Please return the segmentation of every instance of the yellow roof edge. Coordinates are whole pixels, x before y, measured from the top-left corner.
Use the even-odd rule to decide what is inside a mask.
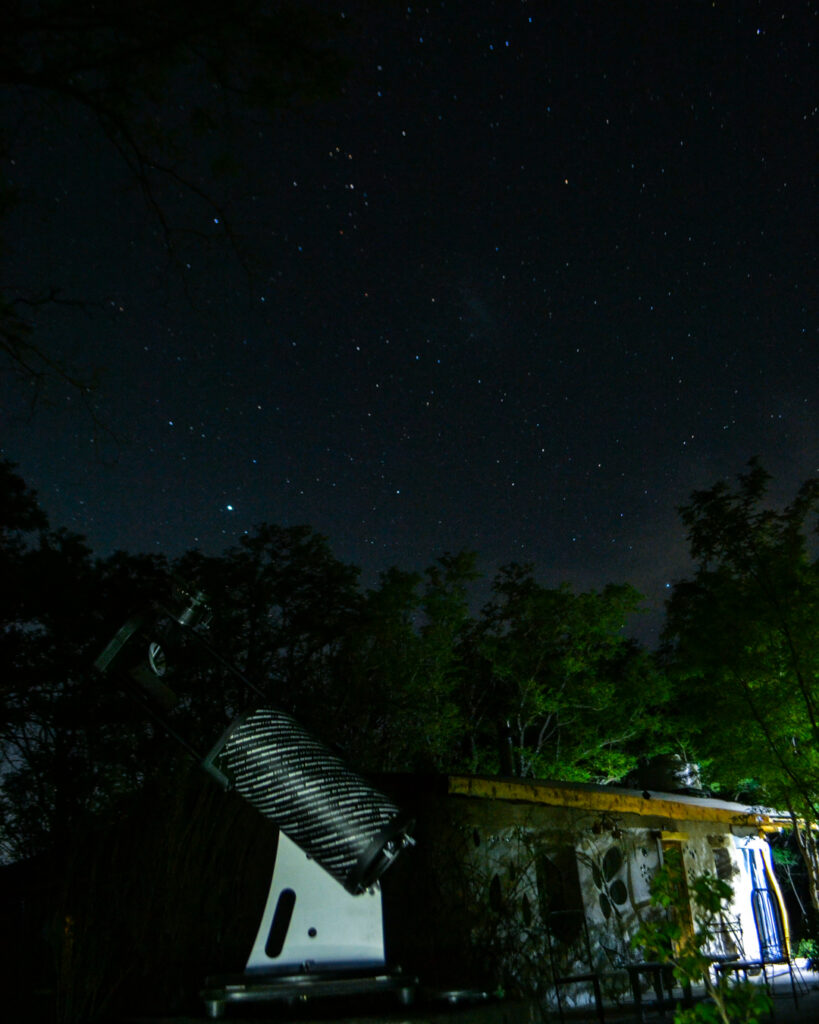
[[[711,822],[752,827],[776,827],[767,813],[749,811],[744,813],[700,803],[692,803],[675,800],[667,795],[651,795],[647,797],[634,793],[614,790],[593,789],[521,780],[492,779],[468,776],[448,776],[448,794],[506,800],[608,813],[631,813],[636,815]]]

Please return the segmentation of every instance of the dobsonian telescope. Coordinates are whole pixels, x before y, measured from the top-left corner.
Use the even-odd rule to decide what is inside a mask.
[[[386,967],[382,905],[379,878],[409,844],[412,824],[398,807],[314,738],[291,716],[267,704],[261,691],[209,643],[205,635],[210,613],[204,594],[177,587],[175,609],[155,603],[127,620],[94,663],[98,672],[113,676],[225,789],[233,789],[280,828],[271,884],[258,930],[242,976],[207,981],[203,996],[209,1016],[220,1017],[227,1003],[278,1000],[290,1002],[310,997],[395,991],[403,1003],[412,1000],[415,981]],[[209,751],[201,753],[167,719],[177,699],[171,687],[174,660],[191,648],[235,676],[248,689],[250,709],[237,717]]]

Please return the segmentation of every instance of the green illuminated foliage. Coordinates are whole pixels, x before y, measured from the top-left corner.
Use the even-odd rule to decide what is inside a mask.
[[[819,860],[811,828],[802,828],[798,821],[817,822],[819,811],[819,568],[809,555],[808,535],[819,513],[819,479],[807,480],[791,503],[782,509],[774,508],[768,496],[770,477],[755,460],[733,488],[724,482],[694,495],[681,512],[697,567],[693,578],[676,583],[669,605],[665,637],[667,666],[675,683],[680,725],[686,730],[698,758],[706,762],[711,780],[731,795],[752,791],[754,800],[790,810],[800,847],[811,877],[813,904],[819,909]]]
[[[566,585],[552,590],[537,583],[530,567],[511,565],[502,570],[493,583],[493,599],[484,611],[476,636],[487,686],[493,695],[495,718],[507,736],[509,774],[583,781],[609,781],[622,778],[636,763],[637,755],[649,754],[659,729],[658,711],[665,698],[664,681],[654,669],[649,655],[625,634],[625,623],[638,611],[642,596],[629,585],[608,585],[600,592],[575,593]]]

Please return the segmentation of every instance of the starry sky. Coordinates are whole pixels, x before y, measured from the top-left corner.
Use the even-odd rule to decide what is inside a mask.
[[[30,390],[6,374],[0,381],[2,456],[15,461],[55,525],[84,534],[99,556],[119,549],[176,555],[194,546],[218,554],[259,522],[307,523],[326,535],[336,556],[361,566],[365,586],[391,565],[420,569],[448,550],[474,549],[486,574],[511,561],[532,562],[542,583],[590,588],[630,581],[647,596],[649,632],[656,627],[668,584],[689,570],[677,507],[696,489],[737,474],[755,454],[774,476],[773,498],[788,501],[800,482],[819,471],[815,211],[817,6],[811,2],[586,2],[445,0],[423,4],[324,4],[344,15],[337,45],[351,63],[342,93],[333,99],[238,123],[229,144],[241,170],[223,199],[250,266],[234,257],[212,205],[168,184],[162,198],[179,230],[171,262],[162,232],[119,159],[85,112],[66,106],[35,118],[18,95],[3,94],[4,124],[15,123],[15,144],[4,175],[23,190],[21,201],[2,221],[2,274],[10,288],[56,287],[85,306],[47,306],[37,311],[39,338],[61,357],[99,377],[89,417],[74,389],[53,381],[32,412]]]

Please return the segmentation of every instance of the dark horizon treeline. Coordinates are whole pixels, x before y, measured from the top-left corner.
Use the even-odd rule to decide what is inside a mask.
[[[106,816],[124,796],[175,770],[183,751],[132,702],[92,669],[93,661],[127,616],[150,600],[167,599],[177,581],[205,590],[212,612],[208,641],[265,693],[265,700],[288,711],[361,772],[477,772],[596,781],[621,779],[647,752],[668,747],[660,716],[669,692],[648,651],[623,633],[628,619],[639,607],[641,596],[629,585],[609,585],[597,593],[540,587],[530,566],[506,565],[493,578],[491,599],[477,615],[470,613],[470,588],[478,579],[474,553],[444,554],[422,573],[387,568],[374,588],[361,590],[358,568],[335,559],[325,539],[309,527],[262,524],[218,557],[191,551],[176,559],[120,552],[96,559],[82,536],[50,527],[33,494],[8,462],[0,463],[0,655],[3,665],[2,858],[14,861],[61,843],[87,814]],[[172,684],[180,700],[171,717],[180,731],[206,752],[237,713],[250,705],[253,696],[217,665],[177,665]]]
[[[366,772],[465,772],[599,782],[621,781],[645,759],[673,753],[701,761],[708,779],[730,796],[744,790],[817,821],[819,757],[816,753],[819,593],[816,564],[809,559],[805,534],[819,507],[819,483],[811,479],[782,513],[763,507],[769,476],[754,461],[733,492],[724,482],[694,496],[680,512],[699,570],[672,590],[662,648],[654,653],[626,634],[627,622],[640,609],[641,595],[625,582],[582,593],[538,584],[533,566],[511,563],[495,573],[488,601],[477,614],[469,609],[478,574],[472,552],[443,555],[421,573],[387,568],[374,588],[361,589],[358,568],[335,559],[325,539],[307,526],[260,525],[218,557],[191,550],[177,559],[120,552],[96,559],[82,537],[50,526],[33,493],[8,462],[0,462],[0,650],[3,713],[0,737],[0,859],[13,862],[67,842],[78,822],[115,812],[122,799],[158,779],[170,779],[187,765],[180,746],[91,666],[128,614],[152,599],[166,600],[179,580],[206,593],[213,613],[208,641],[262,691],[265,700],[291,713],[358,770]],[[253,696],[224,669],[195,659],[176,666],[170,682],[179,699],[171,722],[205,752]]]

